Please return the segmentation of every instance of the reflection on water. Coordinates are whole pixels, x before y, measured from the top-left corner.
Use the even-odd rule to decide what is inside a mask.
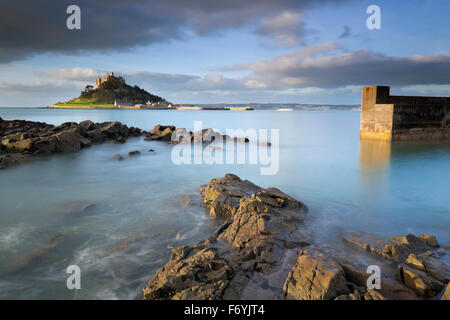
[[[361,138],[359,148],[359,182],[365,196],[365,201],[378,201],[382,193],[386,191],[386,185],[388,177],[391,154],[391,142],[389,141],[372,139],[367,139]]]
[[[371,139],[365,139],[361,138],[360,142],[359,153],[359,157],[360,167],[362,171],[369,171],[383,169],[390,166],[389,165],[391,153],[391,143],[390,141]]]

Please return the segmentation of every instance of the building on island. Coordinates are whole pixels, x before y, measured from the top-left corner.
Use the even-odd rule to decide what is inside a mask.
[[[424,141],[431,140],[450,141],[450,97],[427,97],[405,96],[390,96],[390,87],[384,86],[368,86],[362,88],[361,118],[360,127],[360,134],[361,138],[373,138],[394,141]]]
[[[124,78],[120,76],[118,77],[114,76],[114,73],[112,72],[111,71],[108,75],[102,78],[99,75],[96,81],[96,89],[102,84],[109,81],[117,84],[121,84],[119,83],[125,84],[125,80]]]
[[[130,102],[126,100],[115,99],[114,106],[117,108],[125,107],[129,107],[134,106],[133,102]]]

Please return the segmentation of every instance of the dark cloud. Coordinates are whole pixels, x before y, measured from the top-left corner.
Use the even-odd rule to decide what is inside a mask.
[[[237,28],[247,25],[256,25],[258,34],[273,38],[283,45],[291,45],[301,38],[303,30],[302,24],[295,19],[306,9],[326,3],[337,3],[349,0],[277,0],[229,0],[225,1],[195,0],[190,1],[180,0],[133,0],[129,1],[115,0],[79,0],[75,2],[71,0],[42,0],[38,1],[17,0],[13,1],[2,1],[0,13],[0,64],[28,57],[35,54],[54,52],[66,54],[79,54],[84,52],[129,49],[136,46],[186,38],[186,30],[191,30],[198,34],[203,35],[226,28]],[[81,30],[70,30],[66,29],[67,7],[75,3],[81,7]],[[285,24],[276,18],[284,15],[291,19]]]
[[[339,36],[340,40],[341,39],[347,38],[351,36],[351,30],[349,26],[343,26],[344,30]]]
[[[380,53],[363,50],[319,57],[305,56],[306,48],[294,54],[280,56],[274,59],[261,61],[249,64],[239,65],[223,70],[249,70],[254,72],[248,78],[255,82],[260,83],[261,87],[274,89],[316,87],[321,88],[336,88],[348,86],[375,85],[407,86],[416,85],[427,85],[432,84],[441,85],[450,84],[450,55],[421,55],[405,57],[384,55]],[[323,53],[327,48],[332,49],[332,44],[310,47],[312,52],[322,49]]]

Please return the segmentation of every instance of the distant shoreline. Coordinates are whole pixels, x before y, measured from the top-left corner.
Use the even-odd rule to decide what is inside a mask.
[[[251,111],[255,109],[248,107],[218,107],[201,106],[197,106],[189,107],[191,106],[168,107],[158,107],[136,106],[126,106],[120,107],[110,106],[112,107],[106,106],[97,106],[91,105],[93,106],[83,105],[52,105],[45,107],[40,107],[43,109],[108,109],[123,110],[121,109],[128,110],[162,110],[213,110],[222,111],[220,110],[227,111]]]

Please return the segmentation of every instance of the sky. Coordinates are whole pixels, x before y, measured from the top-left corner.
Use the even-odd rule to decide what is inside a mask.
[[[317,104],[360,104],[362,85],[391,85],[391,94],[402,95],[450,96],[450,18],[450,0],[436,0],[240,0],[167,0],[163,1],[143,0],[70,0],[10,1],[0,0],[0,107],[40,107],[77,97],[87,84],[93,85],[98,75],[102,76],[109,72],[124,76],[128,84],[139,86],[174,103],[294,103]],[[66,25],[68,5],[79,5],[81,12],[81,30],[69,30]],[[381,29],[368,29],[366,22],[370,15],[366,12],[369,5],[377,5],[381,12]]]

